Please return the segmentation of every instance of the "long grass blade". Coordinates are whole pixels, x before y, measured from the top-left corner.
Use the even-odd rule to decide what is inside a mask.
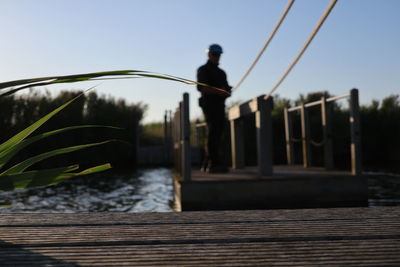
[[[105,76],[129,75],[129,73],[137,73],[144,72],[146,71],[134,70],[119,70],[115,71],[111,71],[91,73],[81,74],[68,75],[54,76],[50,76],[37,78],[25,79],[16,80],[5,82],[0,83],[0,90],[3,89],[17,86],[30,84],[47,81],[56,80],[64,80],[62,79],[70,80],[84,78],[93,78]]]
[[[72,126],[52,131],[47,132],[28,138],[24,140],[12,147],[12,149],[7,149],[1,152],[0,153],[0,168],[2,167],[9,162],[10,159],[14,156],[21,150],[27,146],[42,139],[58,134],[63,133],[67,131],[78,129],[87,128],[105,128],[116,129],[120,130],[121,128],[109,126],[97,125],[82,125],[78,126]]]
[[[26,184],[26,188],[29,188],[39,186],[44,186],[44,185],[48,186],[55,185],[67,179],[74,177],[85,175],[92,174],[105,171],[111,168],[111,164],[107,163],[106,164],[100,165],[86,169],[78,173],[65,172],[53,178],[48,177],[46,178],[39,178],[33,179],[27,186]]]
[[[30,171],[18,174],[4,176],[0,177],[0,191],[4,191],[18,189],[22,189],[40,186],[46,186],[55,185],[67,179],[83,175],[92,174],[110,169],[111,165],[109,163],[89,168],[77,173],[71,172],[78,169],[80,167],[78,165],[74,165],[66,167],[43,170]]]
[[[109,163],[105,163],[107,164],[100,165],[93,167],[91,167],[82,171],[77,173],[73,173],[69,172],[61,174],[58,178],[63,179],[64,176],[68,178],[71,177],[79,176],[84,175],[92,174],[104,171],[109,169],[112,168],[111,164]]]
[[[108,164],[105,164],[89,168],[82,171],[76,174],[77,175],[84,175],[91,174],[104,171],[111,168],[111,164],[107,163]]]
[[[48,186],[55,185],[67,179],[78,176],[100,172],[107,170],[111,168],[111,164],[105,164],[90,168],[78,173],[65,173],[65,172],[61,174],[56,177],[51,177],[49,176],[46,178],[43,177],[34,179],[25,187],[28,188],[47,185],[45,186]]]
[[[31,184],[33,180],[36,180],[35,184],[42,185],[46,185],[50,182],[56,181],[58,177],[64,173],[70,172],[78,169],[80,167],[77,165],[71,165],[73,166],[43,170],[39,170],[26,172],[18,174],[4,176],[0,177],[0,190],[4,191],[9,190],[26,188],[30,184]]]
[[[37,155],[17,164],[10,168],[0,174],[0,177],[4,175],[8,175],[21,173],[34,164],[39,162],[43,160],[54,156],[73,152],[79,150],[87,148],[104,144],[111,142],[113,140],[109,140],[107,141],[101,142],[82,145],[73,146],[54,150]]]
[[[44,77],[32,79],[18,80],[0,83],[0,90],[7,89],[9,90],[2,93],[0,96],[5,96],[13,94],[23,89],[32,87],[37,86],[43,86],[55,84],[60,83],[69,83],[87,81],[96,80],[103,77],[109,77],[119,79],[125,79],[135,77],[152,78],[168,80],[179,82],[187,84],[196,84],[211,87],[224,94],[228,94],[225,90],[218,88],[199,83],[188,79],[170,75],[166,74],[156,73],[147,71],[135,70],[119,70],[117,71],[111,71],[91,73],[71,75],[57,76]]]

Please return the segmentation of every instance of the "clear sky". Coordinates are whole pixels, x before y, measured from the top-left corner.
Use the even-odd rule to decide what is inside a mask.
[[[237,83],[261,48],[286,5],[288,0],[145,0],[0,0],[0,81],[6,81],[16,79],[122,69],[137,69],[170,74],[190,79],[196,79],[196,69],[206,61],[205,48],[213,42],[223,46],[225,52],[222,57],[220,67],[226,71],[230,85]],[[301,93],[326,90],[335,95],[340,95],[355,87],[360,90],[360,99],[362,103],[400,93],[400,0],[340,0],[315,39],[298,64],[277,91],[279,95],[293,99]],[[282,27],[254,70],[229,101],[244,101],[268,92],[282,75],[302,46],[328,4],[330,0],[297,0]],[[96,87],[98,92],[120,98],[124,98],[129,102],[143,102],[150,105],[144,122],[161,121],[165,110],[175,108],[183,92],[190,92],[191,118],[202,114],[197,105],[198,92],[195,87],[167,81],[148,79],[134,79],[122,81],[107,81]],[[91,82],[58,86],[51,90],[90,88]]]

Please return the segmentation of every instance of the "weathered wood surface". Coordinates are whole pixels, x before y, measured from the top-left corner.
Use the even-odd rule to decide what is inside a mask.
[[[253,266],[284,265],[303,266],[322,265],[359,266],[400,265],[400,207],[395,207],[381,208],[314,209],[302,210],[238,211],[135,214],[117,213],[62,214],[1,214],[0,219],[0,266],[93,266],[97,265],[156,266]]]

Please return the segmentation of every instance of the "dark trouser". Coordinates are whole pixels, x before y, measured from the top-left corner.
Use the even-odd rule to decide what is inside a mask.
[[[219,160],[218,153],[221,146],[221,139],[225,126],[226,122],[225,115],[225,106],[223,102],[221,104],[217,105],[206,104],[201,106],[204,114],[207,125],[208,130],[207,135],[206,149],[206,154],[205,161],[212,165],[216,165],[221,164],[221,161]]]

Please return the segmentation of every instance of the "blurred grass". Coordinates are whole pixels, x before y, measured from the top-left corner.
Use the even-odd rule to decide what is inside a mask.
[[[139,141],[141,146],[156,146],[163,145],[164,143],[164,123],[160,122],[155,122],[151,123],[148,123],[141,126],[140,134],[140,138]]]

